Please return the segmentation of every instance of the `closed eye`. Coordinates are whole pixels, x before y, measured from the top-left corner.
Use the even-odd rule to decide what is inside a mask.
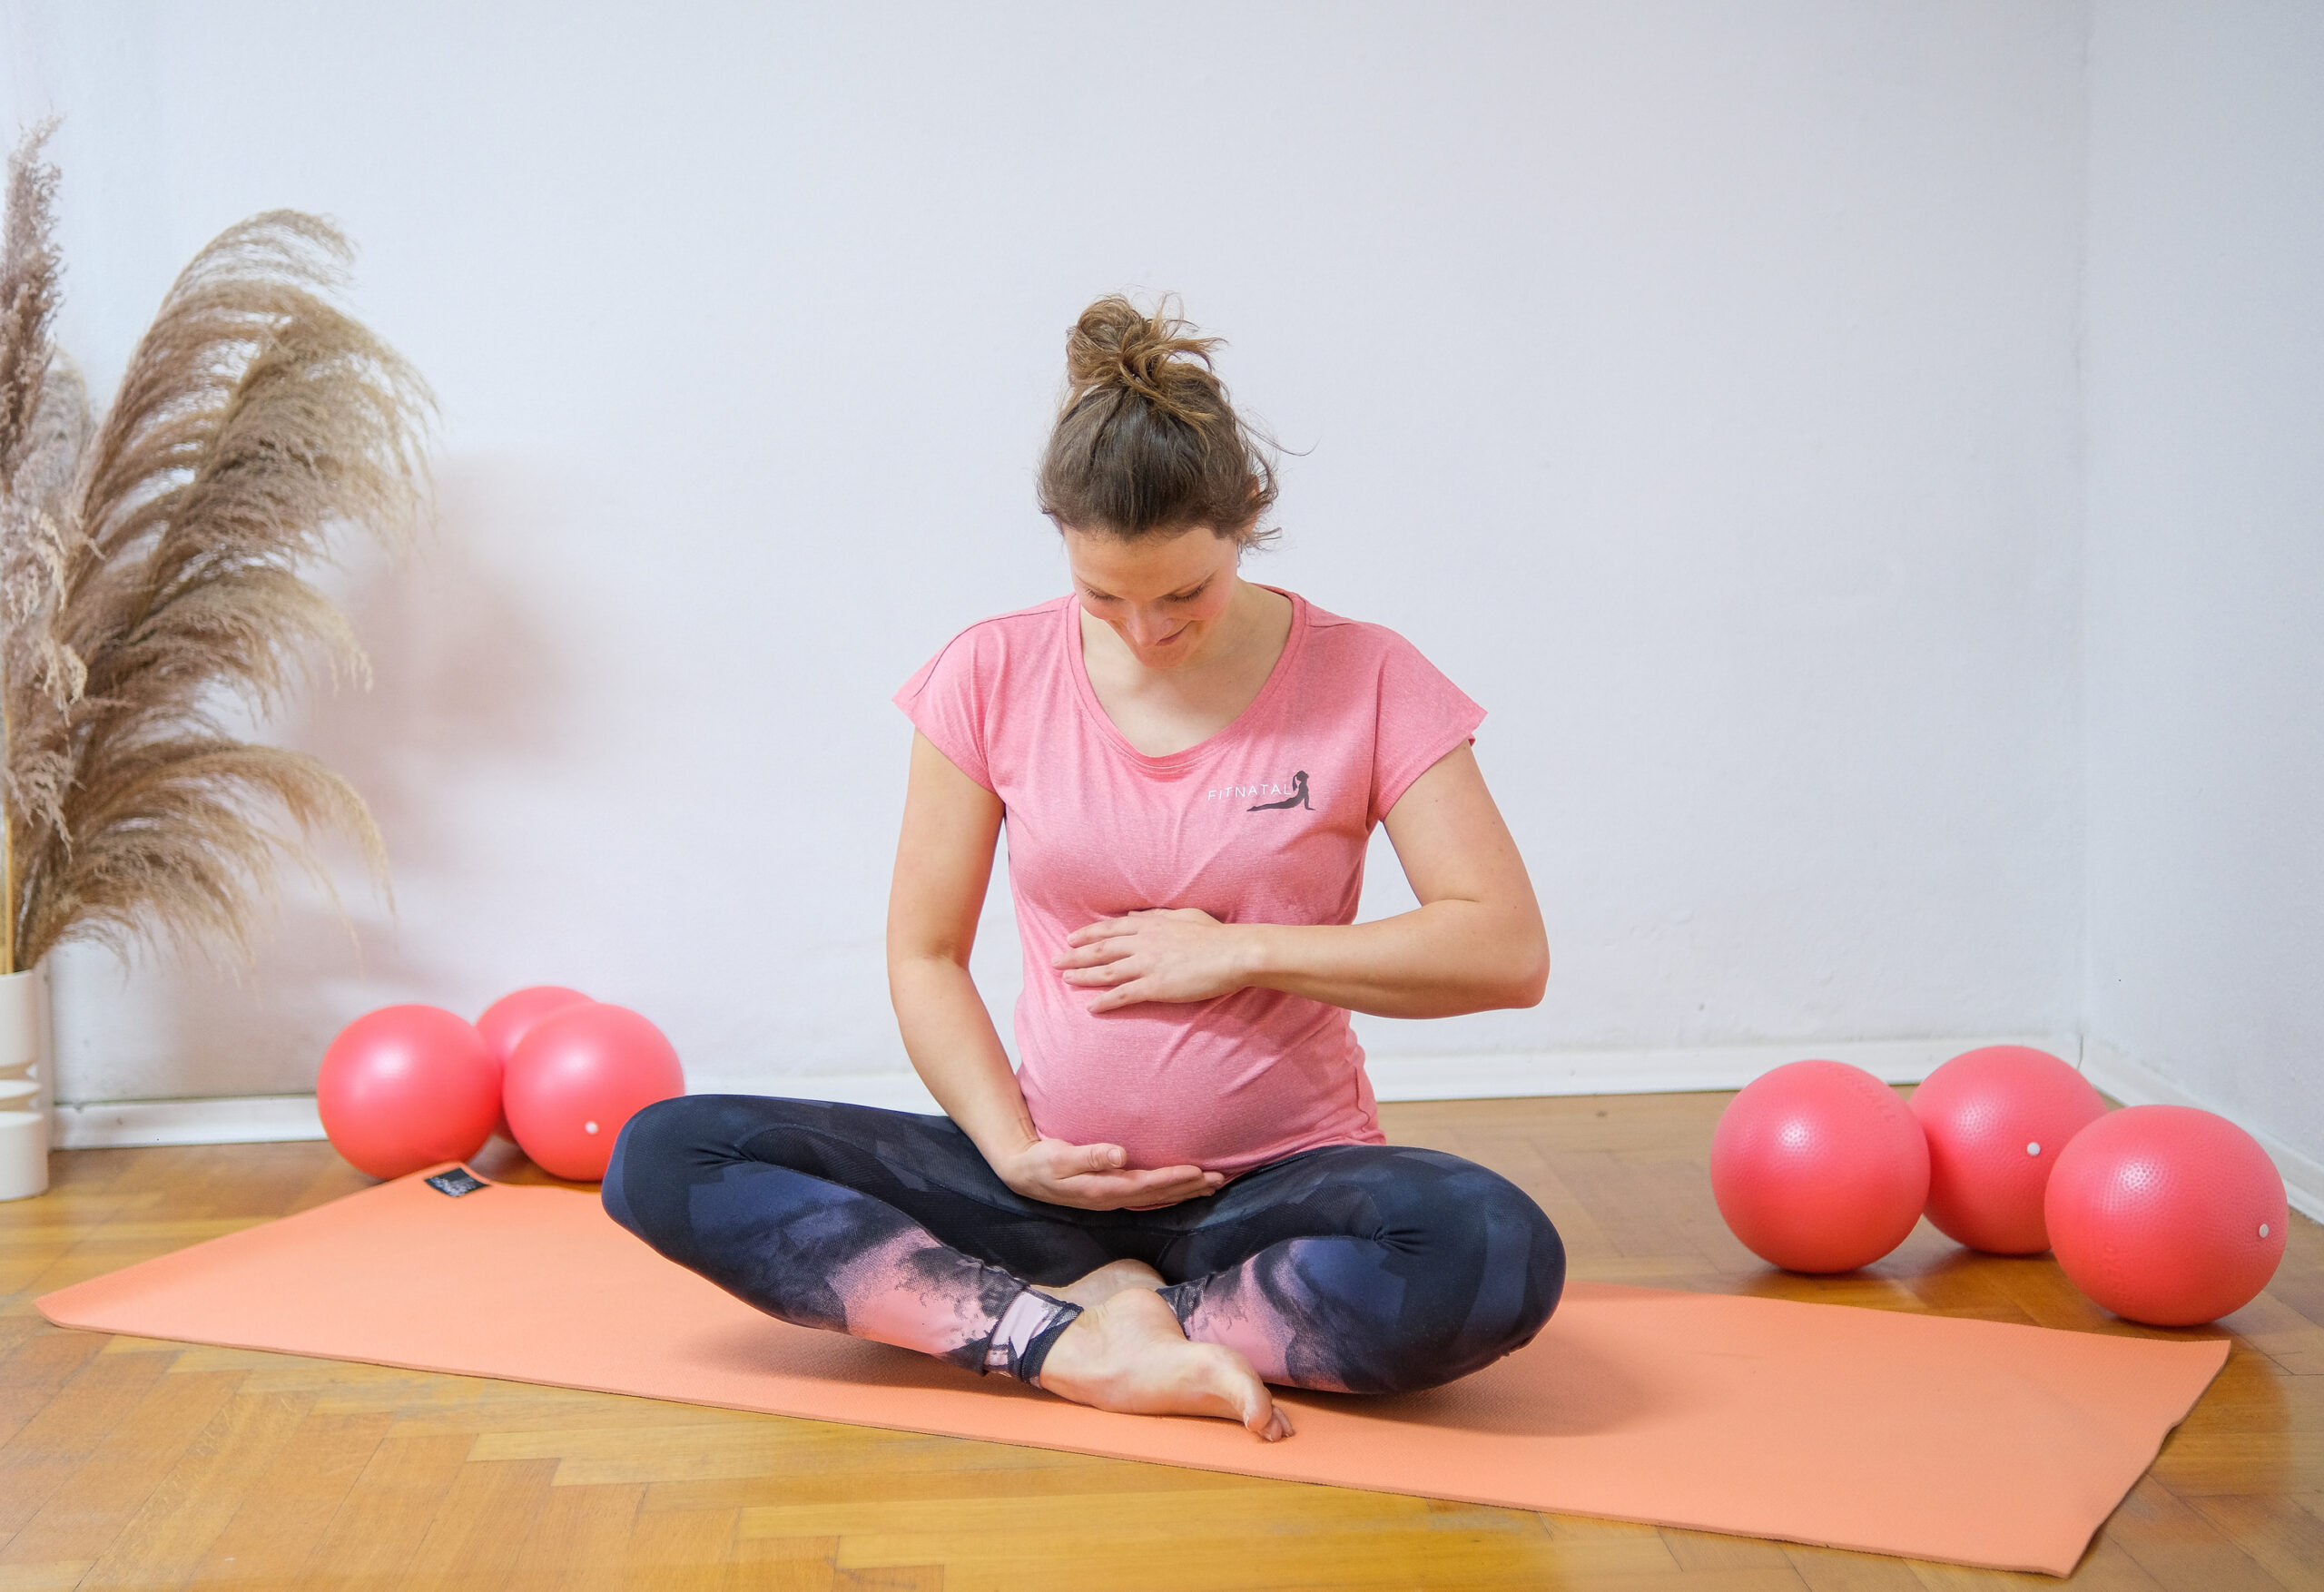
[[[1206,580],[1184,591],[1165,595],[1160,602],[1182,604],[1198,600],[1207,590],[1211,581]],[[1089,600],[1101,603],[1117,603],[1124,600],[1109,594],[1084,586],[1084,595]]]

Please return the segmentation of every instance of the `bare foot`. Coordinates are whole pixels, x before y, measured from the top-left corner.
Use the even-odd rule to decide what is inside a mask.
[[[1088,1307],[1094,1307],[1118,1292],[1132,1288],[1157,1291],[1168,1285],[1159,1273],[1143,1262],[1125,1258],[1101,1266],[1065,1287],[1040,1287],[1039,1292]]]
[[[1292,1435],[1293,1427],[1246,1360],[1227,1347],[1189,1342],[1169,1307],[1156,1292],[1132,1283],[1083,1312],[1055,1341],[1039,1374],[1041,1388],[1074,1401],[1112,1411],[1203,1415],[1237,1420],[1264,1440],[1274,1441]]]

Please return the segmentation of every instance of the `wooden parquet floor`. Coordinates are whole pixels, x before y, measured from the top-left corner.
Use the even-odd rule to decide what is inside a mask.
[[[318,1143],[70,1153],[56,1157],[57,1187],[41,1199],[0,1205],[0,1592],[137,1587],[519,1589],[753,1587],[774,1591],[1220,1592],[1232,1588],[1569,1588],[1629,1592],[1935,1592],[2049,1580],[1679,1530],[1481,1508],[502,1382],[53,1330],[30,1303],[45,1291],[354,1191],[365,1182]],[[1972,1257],[1924,1225],[1895,1257],[1845,1279],[1808,1280],[1768,1272],[1736,1243],[1715,1214],[1704,1165],[1722,1094],[1409,1104],[1384,1108],[1390,1135],[1492,1165],[1531,1191],[1561,1227],[1578,1279],[1777,1296],[2112,1332],[2139,1332],[2083,1302],[2050,1260]],[[2234,1347],[2225,1372],[2095,1541],[2073,1580],[2085,1588],[2246,1592],[2324,1588],[2324,1230],[2296,1216],[2286,1263],[2270,1291],[2224,1325]],[[519,1162],[486,1170],[541,1182]]]

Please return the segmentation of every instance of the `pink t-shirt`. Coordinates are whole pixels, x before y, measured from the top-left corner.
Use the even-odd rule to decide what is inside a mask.
[[[1472,737],[1484,712],[1392,630],[1329,614],[1288,593],[1295,611],[1285,647],[1261,692],[1232,723],[1191,749],[1159,758],[1137,752],[1103,712],[1083,669],[1078,602],[1070,596],[970,626],[917,673],[894,700],[951,762],[1005,802],[1009,867],[1024,958],[1024,988],[1016,1011],[1021,1086],[1039,1131],[1074,1143],[1119,1143],[1135,1168],[1190,1164],[1231,1174],[1322,1145],[1382,1143],[1372,1091],[1345,1008],[1256,987],[1196,1004],[1143,1003],[1093,1015],[1097,989],[1068,984],[1050,961],[1074,929],[1138,909],[1197,907],[1229,923],[1350,924],[1356,912],[1368,835],[1420,773]]]

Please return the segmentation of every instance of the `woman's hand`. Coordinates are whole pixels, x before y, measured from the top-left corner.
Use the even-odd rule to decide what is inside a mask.
[[[1233,992],[1247,984],[1248,953],[1239,931],[1197,909],[1146,909],[1086,926],[1068,936],[1066,949],[1052,959],[1068,983],[1106,989],[1088,1008],[1098,1013],[1143,1001],[1186,1003],[1208,999]]]
[[[1011,1155],[990,1158],[997,1174],[1018,1194],[1046,1203],[1089,1210],[1153,1209],[1215,1193],[1226,1181],[1223,1175],[1192,1165],[1150,1170],[1127,1170],[1125,1150],[1114,1145],[1077,1145],[1057,1138],[1037,1138]]]

